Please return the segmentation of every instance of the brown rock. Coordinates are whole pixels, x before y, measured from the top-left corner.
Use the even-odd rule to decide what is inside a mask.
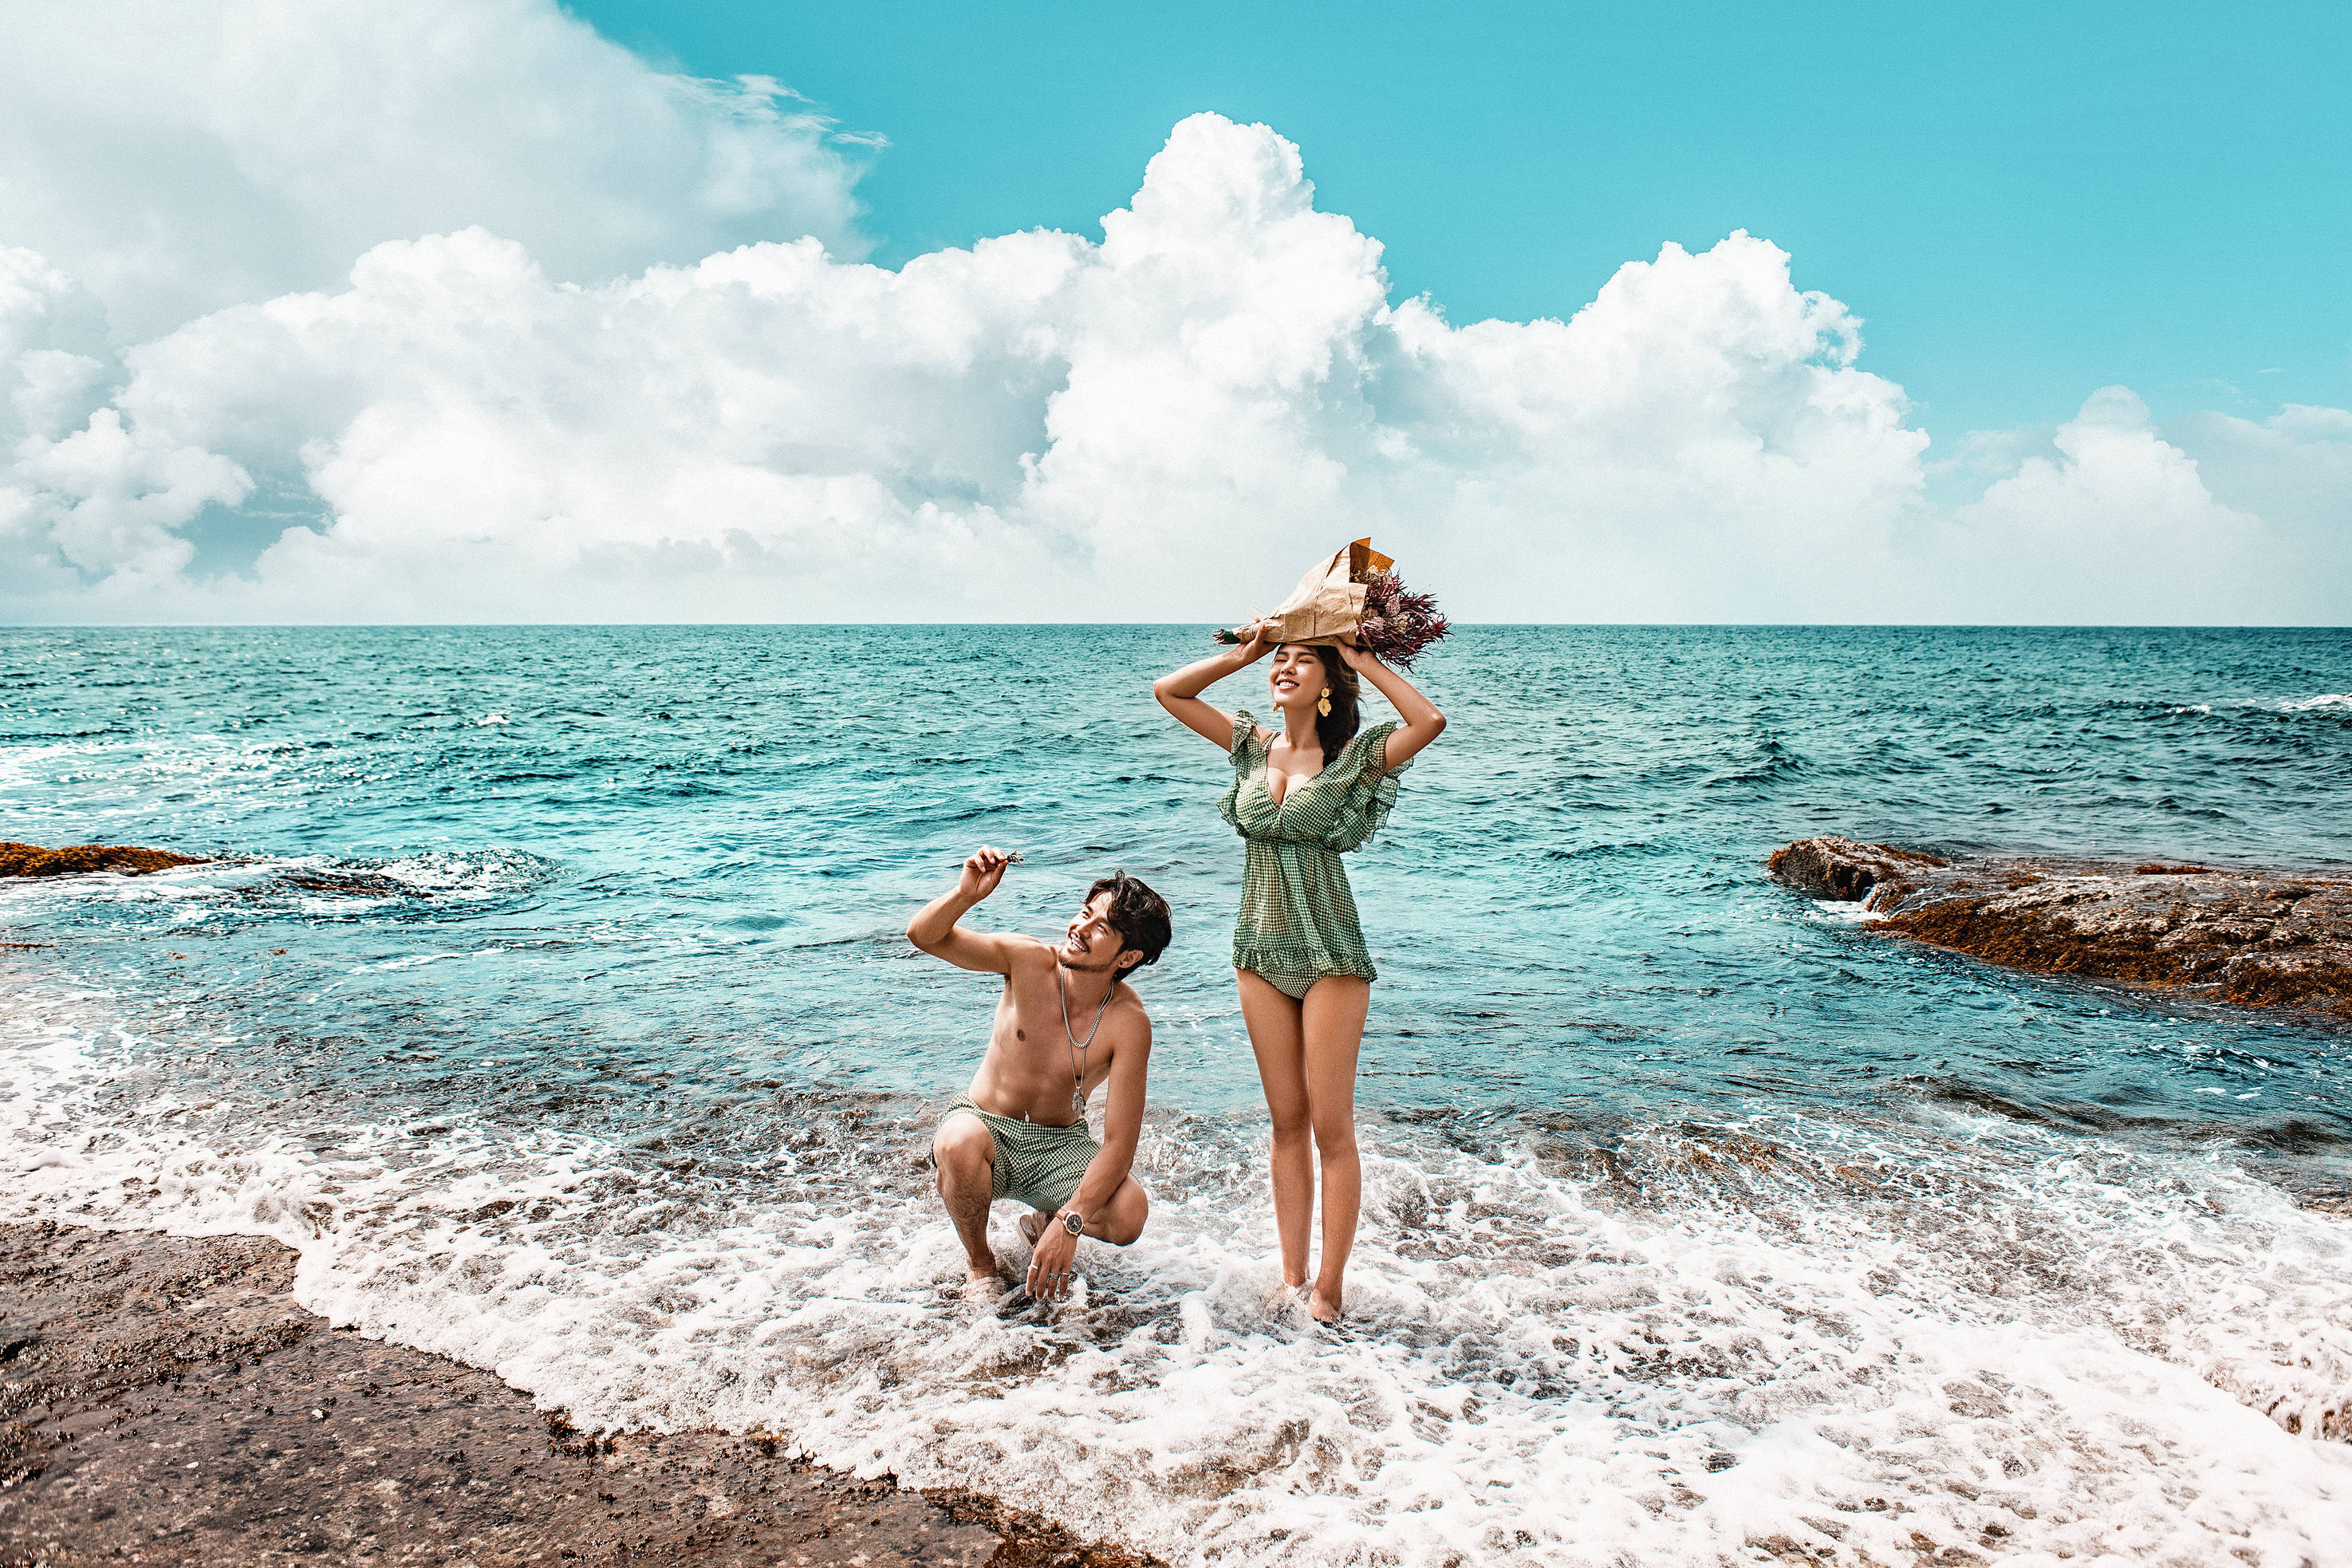
[[[150,873],[185,865],[204,863],[205,858],[140,847],[88,845],[50,849],[26,843],[0,840],[0,878],[48,877],[110,871],[133,875]]]
[[[257,1237],[176,1238],[47,1225],[0,1225],[0,1565],[390,1563],[602,1563],[977,1568],[1152,1568],[1151,1561],[1113,1545],[1088,1545],[1034,1515],[973,1493],[905,1491],[887,1478],[862,1480],[788,1457],[779,1437],[705,1432],[588,1436],[484,1371],[331,1329],[290,1300],[294,1253]]]
[[[2251,1006],[2288,1006],[2352,1016],[2352,879],[2188,866],[1999,859],[1945,861],[1885,846],[1828,838],[1799,841],[1772,857],[1772,872],[1816,897],[1863,898],[1881,918],[1864,927],[2033,972],[2200,993],[2210,999]],[[1866,878],[1862,892],[1820,891],[1854,887]]]
[[[1923,853],[1829,836],[1796,841],[1773,853],[1768,866],[1773,876],[1817,899],[1842,901],[1892,902],[1926,873],[1948,866],[1948,861]]]

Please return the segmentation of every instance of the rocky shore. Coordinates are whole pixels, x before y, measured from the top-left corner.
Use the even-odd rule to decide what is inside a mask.
[[[53,849],[20,842],[0,840],[0,878],[36,878],[107,872],[138,875],[203,862],[205,858],[131,846],[83,845]]]
[[[334,1330],[292,1302],[293,1252],[261,1237],[179,1238],[47,1225],[0,1225],[0,1564],[428,1564],[599,1563],[940,1565],[999,1568],[1144,1568],[1151,1560],[1081,1542],[1036,1518],[980,1495],[904,1491],[887,1479],[865,1482],[790,1458],[786,1439],[704,1432],[590,1436],[481,1370]]]
[[[103,873],[139,876],[194,865],[232,866],[250,863],[236,858],[210,858],[137,846],[81,845],[52,849],[22,842],[0,841],[0,878],[46,878]],[[274,881],[310,891],[360,897],[415,899],[430,897],[430,889],[367,870],[286,869],[277,871]]]
[[[1860,902],[1875,917],[1866,928],[2025,970],[2174,991],[2242,1006],[2299,1008],[2352,1019],[2352,880],[2333,877],[2173,865],[2002,858],[1954,859],[1896,847],[1825,836],[1794,842],[1773,853],[1769,868],[1778,879],[1816,899]]]

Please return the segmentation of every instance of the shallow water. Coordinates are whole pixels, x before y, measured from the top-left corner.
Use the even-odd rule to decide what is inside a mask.
[[[1350,859],[1381,978],[1362,1063],[1368,1209],[1342,1337],[1273,1317],[1261,1117],[1225,957],[1241,857],[1213,809],[1223,760],[1150,703],[1149,678],[1206,648],[1196,627],[0,631],[0,837],[153,844],[243,858],[156,877],[1,884],[0,1038],[0,1156],[10,1214],[277,1234],[303,1248],[302,1295],[341,1321],[482,1363],[592,1422],[773,1426],[834,1463],[998,1490],[1181,1562],[1741,1562],[1775,1550],[1889,1563],[1916,1552],[2352,1562],[2352,1131],[2340,1029],[2016,974],[1885,942],[1762,877],[1776,844],[1822,830],[1934,847],[2324,868],[2352,867],[2352,635],[2344,632],[1470,628],[1423,669],[1454,726],[1413,767],[1389,832]],[[982,840],[1025,852],[984,919],[1048,933],[1097,873],[1124,866],[1171,898],[1178,940],[1140,984],[1157,1026],[1143,1170],[1156,1217],[1134,1249],[1089,1249],[1081,1306],[972,1319],[950,1300],[959,1257],[919,1166],[931,1115],[969,1074],[992,993],[908,948],[903,923]],[[1254,673],[1212,694],[1246,705]]]

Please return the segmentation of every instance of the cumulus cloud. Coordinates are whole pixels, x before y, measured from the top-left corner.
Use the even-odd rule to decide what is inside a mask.
[[[2169,624],[2209,617],[2213,605],[2242,604],[2258,595],[2274,550],[2262,518],[2221,503],[2208,489],[2195,459],[2157,434],[2144,401],[2126,388],[2113,385],[2093,394],[2074,418],[2057,428],[2051,456],[2030,456],[1972,502],[1957,508],[1944,549],[1974,571],[1976,597],[1994,619],[2032,622],[2073,618],[2072,606],[2086,601],[2110,607],[2102,619]]]
[[[2129,392],[2102,391],[2062,428],[1974,445],[1975,471],[1933,458],[1899,387],[1861,367],[1862,323],[1839,301],[1796,287],[1786,254],[1748,234],[1629,264],[1568,320],[1452,324],[1433,301],[1391,302],[1379,242],[1317,205],[1297,148],[1269,130],[1202,114],[1180,123],[1101,240],[1037,230],[919,257],[896,271],[861,264],[819,237],[764,240],[604,277],[555,262],[521,218],[375,242],[334,285],[242,300],[126,347],[108,347],[91,289],[53,256],[0,254],[0,381],[11,447],[0,478],[0,614],[17,619],[1213,619],[1266,605],[1333,541],[1371,531],[1465,618],[1654,620],[2270,619],[2324,615],[2343,578],[2348,416],[2324,410],[2158,432]]]
[[[716,84],[657,72],[547,0],[15,0],[0,59],[0,241],[37,251],[106,303],[121,342],[145,340],[205,310],[336,283],[372,244],[486,224],[527,245],[556,278],[595,281],[750,240],[816,235],[842,254],[862,255],[851,191],[857,167],[807,106],[765,78]]]
[[[2291,405],[2268,420],[2258,423],[2215,412],[2198,413],[2168,426],[2166,435],[2197,463],[2203,480],[2220,502],[2259,518],[2281,536],[2252,566],[2263,584],[2257,599],[2280,618],[2316,624],[2343,624],[2352,616],[2352,410]]]
[[[1452,328],[1430,304],[1389,305],[1378,244],[1315,205],[1296,148],[1270,132],[1203,114],[1181,124],[1100,244],[1041,231],[920,257],[896,273],[835,258],[814,240],[756,245],[589,288],[558,284],[520,244],[476,229],[372,248],[342,289],[226,309],[124,353],[127,380],[79,430],[19,458],[19,542],[79,574],[61,590],[56,568],[16,613],[354,617],[929,615],[1064,618],[1233,615],[1237,583],[1278,590],[1336,532],[1369,528],[1420,556],[1422,576],[1471,611],[1591,616],[1713,605],[1702,589],[1649,569],[1658,553],[1701,544],[1727,563],[1709,579],[1727,592],[1759,525],[1808,547],[1875,549],[1917,491],[1921,435],[1904,426],[1900,389],[1853,366],[1857,325],[1837,302],[1792,289],[1782,253],[1746,235],[1628,268],[1573,321]],[[244,493],[310,500],[315,514],[227,574],[166,576],[175,529]],[[1559,563],[1549,598],[1510,563],[1523,551]]]

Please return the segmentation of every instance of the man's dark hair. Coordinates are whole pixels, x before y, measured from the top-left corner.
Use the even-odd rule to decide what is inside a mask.
[[[1097,880],[1088,890],[1085,902],[1090,905],[1098,895],[1110,894],[1107,922],[1120,937],[1122,952],[1132,948],[1141,954],[1140,963],[1130,969],[1155,963],[1171,938],[1171,910],[1165,900],[1140,880],[1120,871]]]

